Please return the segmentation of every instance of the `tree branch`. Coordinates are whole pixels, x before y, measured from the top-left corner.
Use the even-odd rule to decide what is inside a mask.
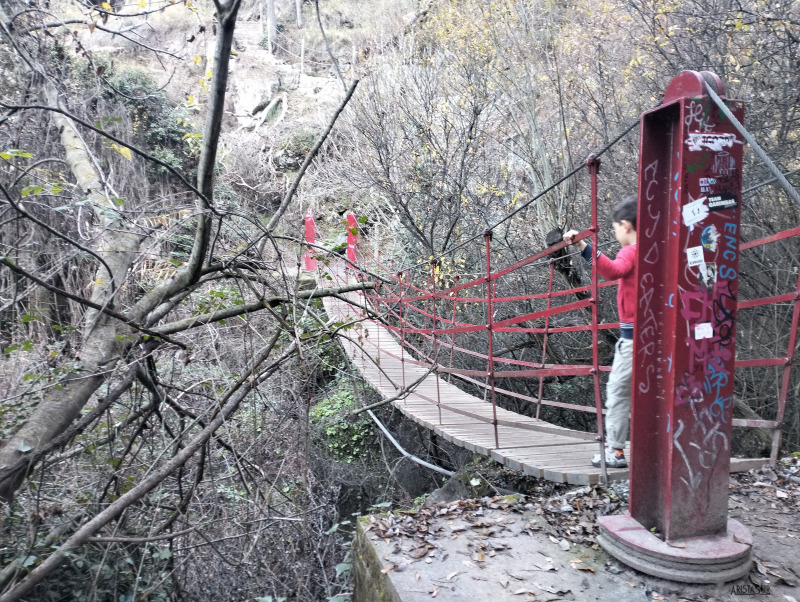
[[[329,41],[326,34],[321,20],[321,16],[319,6],[319,0],[315,0],[316,15],[321,34],[325,43],[327,51],[335,68],[344,89],[347,90],[347,86],[340,69],[337,61],[331,49]]]
[[[137,366],[131,367],[123,379],[105,398],[98,401],[98,405],[74,424],[44,446],[18,459],[16,463],[11,465],[0,468],[0,482],[35,464],[53,450],[65,444],[71,439],[79,434],[96,420],[128,389],[135,378],[137,371]]]
[[[52,285],[20,268],[10,261],[5,257],[0,257],[0,264],[4,265],[16,273],[32,281],[59,296],[73,300],[80,304],[93,309],[120,321],[134,329],[143,333],[163,340],[184,349],[188,348],[184,344],[142,326],[125,316],[107,308],[106,306],[95,303],[80,296],[68,292]]]
[[[131,543],[140,544],[173,539],[179,537],[195,532],[195,527],[183,530],[150,537],[124,537],[120,536],[102,537],[88,537],[86,543]]]
[[[366,282],[330,289],[323,289],[301,292],[293,297],[281,296],[268,297],[253,303],[229,308],[211,313],[194,316],[173,322],[153,329],[153,332],[165,335],[180,332],[192,328],[253,312],[270,307],[274,307],[282,303],[289,303],[298,299],[305,299],[320,298],[328,296],[337,296],[343,293],[362,290],[374,289],[374,283]]]
[[[104,526],[121,515],[130,506],[142,498],[187,461],[205,444],[236,410],[252,389],[269,377],[290,357],[296,353],[297,348],[294,344],[280,357],[256,375],[261,364],[268,358],[277,342],[280,330],[263,351],[255,358],[250,366],[220,401],[221,409],[203,430],[163,466],[108,506],[101,512],[82,526],[36,568],[14,587],[0,596],[0,602],[17,602],[43,581],[67,559],[72,552],[87,542],[90,537]]]

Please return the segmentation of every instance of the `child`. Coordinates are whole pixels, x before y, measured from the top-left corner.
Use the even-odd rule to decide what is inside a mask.
[[[622,468],[628,465],[623,450],[629,434],[633,359],[633,330],[636,307],[636,236],[637,200],[635,196],[629,196],[616,204],[612,213],[613,226],[616,238],[622,248],[612,260],[598,250],[596,254],[598,273],[607,280],[619,280],[617,296],[617,302],[621,329],[620,338],[616,345],[612,367],[607,386],[605,427],[606,433],[605,462],[607,467]],[[593,247],[584,240],[573,242],[579,231],[571,230],[564,235],[563,239],[579,248],[584,259],[591,265]],[[601,466],[600,453],[591,458],[594,466]]]

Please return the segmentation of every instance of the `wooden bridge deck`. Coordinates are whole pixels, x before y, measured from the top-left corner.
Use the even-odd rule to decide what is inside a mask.
[[[498,433],[497,443],[491,422],[493,415],[491,402],[472,396],[421,367],[405,362],[405,385],[410,385],[419,379],[423,379],[405,399],[394,401],[394,405],[410,419],[430,429],[449,442],[477,453],[490,457],[509,468],[552,481],[580,485],[594,484],[600,481],[601,470],[591,465],[590,458],[599,451],[599,444],[594,442],[591,434],[570,430],[497,407]],[[397,397],[403,386],[403,365],[400,345],[389,330],[366,319],[359,327],[347,331],[351,341],[342,339],[343,346],[352,363],[368,383],[386,399]],[[354,311],[346,302],[325,297],[324,304],[329,317],[338,320],[349,320],[357,317]],[[735,472],[763,466],[765,459],[731,459],[731,471]],[[609,481],[628,479],[628,469],[607,469]],[[437,397],[442,403],[437,407]],[[626,456],[631,456],[628,446]]]

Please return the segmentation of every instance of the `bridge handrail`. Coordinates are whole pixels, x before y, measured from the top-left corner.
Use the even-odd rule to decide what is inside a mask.
[[[560,242],[500,269],[491,270],[490,231],[486,237],[486,271],[467,282],[460,282],[456,273],[454,285],[436,291],[436,262],[432,262],[427,285],[418,285],[410,279],[411,268],[396,272],[385,267],[379,259],[358,249],[360,265],[374,265],[394,286],[383,285],[365,294],[365,299],[383,319],[382,323],[400,342],[401,356],[380,348],[380,340],[368,342],[378,350],[409,364],[429,369],[491,392],[493,408],[496,393],[535,404],[537,420],[542,405],[594,413],[598,422],[598,436],[602,437],[602,410],[599,375],[611,368],[598,363],[597,342],[598,332],[619,327],[619,322],[600,323],[598,317],[598,296],[601,289],[616,286],[617,282],[599,282],[595,262],[592,266],[589,285],[553,291],[554,263],[565,258],[554,258],[553,254],[566,247],[568,243]],[[737,300],[737,311],[782,304],[794,304],[785,354],[759,358],[735,359],[735,369],[762,367],[783,368],[775,420],[757,419],[731,419],[734,426],[773,429],[771,461],[776,461],[789,390],[800,321],[800,273],[795,290],[746,300]],[[591,360],[584,364],[546,364],[548,337],[557,333],[592,332],[593,347]],[[543,399],[544,377],[592,376],[594,381],[594,407]],[[495,332],[542,334],[542,361],[534,362],[494,355],[491,341]],[[501,279],[528,267],[549,267],[548,292],[497,297],[496,292]],[[590,158],[592,227],[581,232],[575,239],[590,238],[596,247],[605,246],[597,241],[597,201],[596,190],[597,160]],[[498,305],[534,301],[546,300],[547,308],[495,320],[494,310]],[[539,378],[539,396],[529,396],[497,386],[496,379]],[[800,236],[800,226],[739,244],[739,250],[743,252]],[[457,305],[476,304],[484,306],[487,316],[481,324],[473,324],[457,319]],[[488,353],[455,344],[456,334],[487,332]],[[591,309],[592,319],[586,324],[550,326],[550,317]],[[486,371],[452,367],[455,352],[486,361]],[[430,353],[406,339],[407,335],[415,335],[432,344],[434,352]],[[429,402],[469,416],[473,414],[447,406],[441,400],[423,396]],[[475,290],[482,286],[486,293],[475,296],[458,296],[461,291]],[[452,306],[451,317],[440,314],[437,303]],[[449,356],[449,366],[439,361],[439,352],[443,348]],[[552,306],[552,301],[578,295],[578,299]],[[495,370],[495,364],[520,367],[515,370]],[[544,320],[544,327],[524,324],[536,320]],[[497,438],[497,416],[488,422],[494,423]],[[405,355],[406,350],[415,354],[417,359]],[[486,420],[475,414],[476,420]]]

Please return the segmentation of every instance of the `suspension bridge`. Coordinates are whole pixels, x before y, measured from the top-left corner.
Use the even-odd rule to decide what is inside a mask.
[[[447,330],[464,326],[418,328],[404,320],[404,327],[391,327],[353,308],[364,304],[365,296],[351,293],[350,302],[330,297],[325,298],[324,305],[329,317],[343,323],[356,321],[357,325],[341,343],[350,361],[367,383],[385,399],[397,399],[393,403],[405,416],[453,444],[491,458],[513,470],[555,482],[582,485],[597,484],[602,478],[602,468],[591,466],[590,458],[599,451],[596,433],[565,428],[502,408],[486,397],[471,394],[451,383],[448,376],[462,378],[462,383],[486,390],[489,377],[476,371],[453,368],[452,362],[442,365],[419,348],[402,342],[405,334],[420,334],[432,343],[435,337],[447,336]],[[596,408],[561,401],[530,397],[496,386],[490,392],[520,398],[534,405],[564,408],[582,412],[594,412]],[[583,366],[543,366],[525,371],[529,376],[534,369],[539,379],[549,375],[587,375],[591,369]],[[764,466],[770,461],[765,458],[731,458],[731,472],[744,471]],[[627,480],[628,469],[609,469],[605,478],[612,480]],[[452,336],[449,342],[439,344],[450,359],[456,351]],[[457,349],[473,357],[487,355]],[[511,378],[508,374],[495,373],[493,378]],[[424,296],[430,302],[437,298],[429,293]],[[373,301],[384,303],[392,301],[375,297]],[[736,420],[734,424],[745,425],[748,421]],[[624,452],[630,458],[630,443]],[[532,378],[522,373],[515,378]],[[599,370],[608,371],[610,366],[601,366]],[[438,318],[451,325],[453,320]]]
[[[326,271],[325,278],[346,281],[374,279],[375,289],[324,300],[328,316],[341,323],[357,323],[344,338],[343,347],[366,381],[405,415],[450,442],[492,458],[510,468],[553,481],[584,485],[630,477],[629,514],[600,518],[600,544],[623,562],[650,574],[690,582],[722,581],[738,578],[749,570],[752,543],[745,527],[727,516],[728,473],[776,463],[800,328],[800,277],[796,265],[800,226],[748,239],[743,234],[743,145],[748,142],[792,200],[800,204],[800,196],[743,127],[744,103],[724,98],[724,85],[714,73],[685,71],[667,87],[662,104],[641,116],[638,190],[637,299],[634,340],[630,471],[591,466],[590,457],[603,449],[602,382],[610,347],[619,324],[601,322],[599,308],[618,283],[601,281],[593,260],[587,285],[575,286],[555,277],[567,245],[563,240],[512,264],[498,267],[490,228],[453,250],[481,243],[486,268],[479,275],[442,274],[439,256],[422,266],[396,269],[357,244],[358,221],[349,215],[347,266]],[[768,294],[741,299],[740,292],[759,290],[739,283],[739,265],[766,251],[774,244],[795,270]],[[734,418],[736,377],[747,370],[760,370],[760,389],[772,384],[776,392],[773,416]],[[770,457],[731,458],[734,427],[771,431]],[[754,353],[752,345],[736,347],[737,327],[756,328],[768,311],[789,327]],[[600,250],[597,192],[600,158],[607,148],[586,160],[590,181],[591,226],[576,236]],[[589,416],[563,422],[596,425],[596,429],[564,428],[544,419],[553,413]],[[561,380],[567,399],[546,399],[542,392],[546,381]],[[575,364],[552,361],[551,357],[575,357],[574,349],[591,349],[591,357]],[[307,242],[316,240],[312,215],[306,221]],[[307,269],[313,269],[314,259],[307,255]],[[495,225],[512,219],[518,208]],[[591,393],[593,404],[580,403]],[[581,170],[580,166],[553,186]]]
[[[408,417],[448,441],[530,475],[554,481],[576,484],[593,484],[604,479],[627,479],[628,469],[593,468],[588,459],[602,447],[602,374],[611,370],[600,362],[599,349],[620,324],[599,322],[597,300],[615,291],[617,282],[600,282],[595,268],[590,271],[588,285],[560,288],[555,265],[568,260],[563,241],[508,266],[493,269],[492,232],[488,229],[475,244],[481,244],[486,266],[484,273],[461,283],[459,274],[444,278],[436,259],[423,266],[396,270],[357,245],[358,222],[353,214],[348,215],[348,266],[333,269],[325,276],[344,283],[377,275],[375,292],[324,300],[329,316],[343,323],[358,319],[357,326],[343,344],[349,358],[370,385]],[[794,287],[766,297],[736,300],[736,307],[725,311],[732,315],[751,310],[780,307],[791,311],[791,327],[784,350],[771,357],[736,357],[734,370],[774,366],[779,382],[775,418],[732,418],[729,426],[764,429],[772,432],[770,458],[730,458],[730,471],[744,471],[776,462],[793,367],[800,310],[800,277]],[[545,379],[590,379],[593,405],[542,397]],[[591,362],[575,365],[546,363],[551,350],[566,333],[580,336],[592,349]],[[499,336],[508,339],[515,336],[536,337],[542,353],[534,359],[511,358],[497,349]],[[542,407],[559,408],[562,418],[568,411],[592,416],[597,432],[560,427],[541,418]],[[588,160],[592,225],[577,238],[590,238],[595,248],[599,248],[597,194],[600,160],[593,156]],[[741,243],[736,253],[760,253],[769,245],[796,243],[800,226]],[[521,280],[533,280],[536,270],[540,292],[519,294]],[[306,217],[306,238],[311,244],[317,239],[312,215]],[[518,407],[530,405],[523,413],[507,409],[511,400]],[[719,248],[720,260],[731,257],[732,250]],[[483,316],[482,322],[466,322],[462,316]],[[307,254],[307,269],[314,269],[315,261]],[[440,282],[450,282],[446,288],[436,290]],[[507,402],[498,406],[498,396]]]

